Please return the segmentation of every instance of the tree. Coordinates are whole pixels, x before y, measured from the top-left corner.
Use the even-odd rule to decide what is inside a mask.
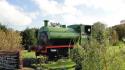
[[[109,31],[106,27],[106,25],[100,22],[97,22],[93,24],[92,27],[92,37],[97,40],[100,44],[104,42],[105,38],[108,38],[109,33],[108,35],[109,32],[107,31]]]
[[[21,32],[21,34],[23,38],[23,39],[22,43],[25,49],[29,49],[30,47],[28,46],[33,46],[37,44],[37,35],[38,29],[32,28],[33,29],[28,29],[27,27],[27,29]]]
[[[112,27],[114,28],[112,29],[116,30],[117,33],[120,41],[124,40],[122,39],[125,38],[125,24],[120,24]]]
[[[6,31],[7,29],[5,25],[2,25],[0,22],[0,30],[2,30]]]

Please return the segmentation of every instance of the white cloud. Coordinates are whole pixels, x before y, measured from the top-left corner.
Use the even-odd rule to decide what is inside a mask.
[[[95,17],[91,16],[93,17],[86,16],[82,17],[84,16],[79,16],[79,17],[71,15],[65,15],[63,16],[64,20],[65,23],[74,24],[83,24],[92,25],[94,21],[95,22],[99,21],[99,17]],[[93,19],[92,20],[92,18],[93,18]]]
[[[5,0],[0,0],[0,22],[2,22],[4,24],[8,24],[12,23],[10,24],[22,25],[26,25],[31,23],[32,21],[31,17],[27,16],[27,14],[26,13],[19,10],[20,9],[10,4]]]
[[[36,19],[39,14],[39,12],[31,12],[29,13],[28,11],[27,15],[31,17],[32,19]]]
[[[46,13],[43,14],[47,13],[45,14],[51,14],[49,15],[54,14],[58,14],[62,13],[61,7],[56,1],[50,0],[51,1],[47,0],[41,0],[43,1],[39,0],[34,0],[37,5],[38,3],[39,8]]]
[[[91,24],[97,21],[101,21],[108,25],[109,26],[115,25],[120,23],[121,20],[125,19],[125,13],[124,15],[125,9],[124,11],[125,7],[125,1],[123,0],[65,0],[63,4],[61,4],[57,2],[55,1],[57,0],[34,0],[37,5],[38,3],[38,5],[42,12],[43,12],[47,15],[51,15],[49,16],[54,15],[52,16],[57,15],[55,16],[60,15],[62,15],[63,20],[62,18],[62,20],[66,23],[80,23]],[[84,8],[90,7],[94,9],[98,9],[103,10],[102,15],[103,13],[106,15],[100,16],[98,13],[98,12],[102,12],[100,11],[98,11],[97,14],[98,15],[93,15],[85,14],[84,10],[78,8],[75,6],[80,6],[82,7],[87,6]],[[92,12],[94,11],[90,9],[88,11]]]

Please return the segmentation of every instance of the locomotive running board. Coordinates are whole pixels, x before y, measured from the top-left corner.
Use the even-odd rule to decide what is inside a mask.
[[[46,49],[40,52],[45,53],[47,53],[47,49],[53,48],[57,49],[55,48],[73,48],[73,45],[62,45],[58,46],[46,46]]]

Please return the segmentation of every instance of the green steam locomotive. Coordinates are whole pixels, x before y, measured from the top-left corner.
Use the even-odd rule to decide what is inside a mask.
[[[73,48],[75,43],[77,42],[81,43],[83,41],[88,39],[88,38],[91,34],[91,25],[81,25],[83,24],[70,25],[66,27],[66,25],[61,25],[58,23],[50,23],[52,25],[49,25],[49,22],[48,20],[44,20],[44,26],[39,29],[38,34],[38,45],[36,53],[36,55],[44,55],[49,56],[47,57],[51,59],[54,58],[67,57],[68,55],[68,50]]]

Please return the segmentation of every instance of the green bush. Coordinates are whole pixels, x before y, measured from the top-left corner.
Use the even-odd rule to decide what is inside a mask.
[[[109,33],[108,29],[103,26],[105,28],[102,30],[100,23],[96,23],[94,26],[95,29],[94,30],[92,33],[92,36],[87,43],[80,46],[81,45],[76,45],[75,48],[74,47],[71,51],[71,57],[74,62],[76,62],[77,66],[76,64],[76,70],[124,70],[125,68],[125,59],[124,61],[125,55],[124,56],[125,52],[125,45],[121,42],[119,42],[117,46],[112,46],[108,43],[110,42],[109,39]]]
[[[72,49],[71,52],[70,56],[73,61],[76,62],[76,68],[77,70],[81,70],[82,68],[82,62],[84,58],[85,52],[84,48],[83,48],[79,45],[78,44],[74,46],[76,47]]]

